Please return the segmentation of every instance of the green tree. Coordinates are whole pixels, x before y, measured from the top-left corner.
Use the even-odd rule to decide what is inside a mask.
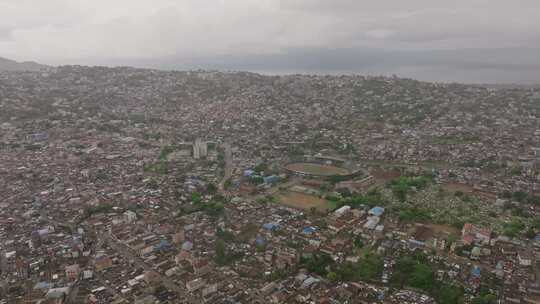
[[[357,236],[354,240],[354,242],[353,243],[356,248],[360,248],[364,247],[364,243],[362,238],[359,236]]]
[[[238,259],[242,257],[242,253],[232,253],[227,250],[227,247],[225,243],[222,239],[217,239],[215,243],[215,255],[214,259],[217,265],[227,265]]]
[[[513,175],[519,175],[523,172],[522,171],[520,167],[515,167],[511,169],[510,173]]]
[[[258,173],[264,172],[268,170],[268,165],[265,163],[261,163],[256,166],[255,166],[253,170]]]
[[[458,304],[463,303],[463,288],[460,287],[455,285],[443,284],[437,292],[435,292],[436,298],[438,303],[441,304]]]
[[[527,199],[527,203],[538,206],[540,205],[540,196],[536,195],[529,195]]]
[[[264,178],[260,176],[255,176],[251,178],[250,181],[252,184],[257,185],[264,183]]]
[[[512,199],[518,202],[523,202],[527,199],[528,195],[526,192],[520,191],[516,191],[512,193]]]
[[[175,151],[175,147],[173,146],[164,146],[161,151],[159,157],[159,159],[163,161],[167,160],[168,155]]]
[[[406,201],[407,197],[408,190],[409,188],[407,184],[402,182],[399,182],[399,183],[392,185],[392,191],[395,196],[399,201],[404,202]]]
[[[211,194],[213,194],[217,192],[217,187],[212,183],[208,183],[207,186],[207,192]]]
[[[193,194],[192,192],[191,198],[193,203],[197,205],[201,203],[202,201],[202,197],[200,193],[196,192],[194,192]]]
[[[323,276],[327,274],[328,270],[327,269],[330,265],[334,263],[333,259],[327,254],[323,253],[318,254],[311,256],[313,257],[307,258],[302,258],[300,262],[305,267],[310,271]]]
[[[381,274],[384,268],[384,264],[383,260],[379,256],[372,254],[367,254],[359,263],[359,275],[362,280],[368,281],[374,279]]]
[[[419,263],[414,266],[413,272],[411,273],[410,284],[413,287],[428,291],[432,290],[433,286],[433,273],[431,269],[428,265]]]
[[[225,258],[226,254],[226,246],[225,242],[221,239],[217,239],[215,243],[215,251],[216,257],[218,260],[222,260]]]
[[[338,276],[336,272],[328,272],[326,276],[327,279],[332,282],[336,282],[338,280]]]
[[[401,289],[408,283],[411,274],[414,270],[416,262],[412,257],[407,256],[400,258],[396,261],[395,269],[390,280],[391,284]]]
[[[536,234],[534,229],[530,228],[526,231],[525,235],[528,239],[532,239],[536,237]]]
[[[503,234],[509,237],[515,237],[519,235],[524,228],[525,230],[525,226],[522,222],[515,220],[512,221],[507,223],[503,223]]]
[[[360,280],[360,266],[357,262],[357,264],[349,263],[345,263],[341,265],[340,265],[336,271],[338,276],[340,280],[345,281],[355,281]]]

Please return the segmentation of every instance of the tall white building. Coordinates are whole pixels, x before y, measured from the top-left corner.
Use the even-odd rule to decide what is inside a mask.
[[[206,157],[208,153],[207,144],[207,142],[203,141],[199,138],[197,138],[194,143],[193,146],[193,156],[195,159],[199,159],[202,157]]]

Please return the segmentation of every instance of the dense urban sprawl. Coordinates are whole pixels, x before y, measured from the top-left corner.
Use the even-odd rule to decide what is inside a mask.
[[[30,72],[0,72],[0,303],[475,303],[540,303],[540,89],[488,87],[423,82],[395,77],[329,76],[292,75],[266,76],[251,73],[198,71],[172,72],[127,68],[66,66]]]

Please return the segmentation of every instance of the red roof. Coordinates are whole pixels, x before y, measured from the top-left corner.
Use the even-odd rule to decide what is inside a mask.
[[[465,235],[464,237],[463,235],[462,241],[466,244],[472,244],[474,240],[473,236],[469,235]]]
[[[469,232],[473,229],[473,225],[469,223],[465,223],[467,224],[464,224],[463,229],[462,228],[463,233]]]

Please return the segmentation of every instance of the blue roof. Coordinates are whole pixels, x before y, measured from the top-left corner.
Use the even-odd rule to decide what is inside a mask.
[[[278,181],[279,181],[279,177],[275,175],[271,175],[271,176],[264,177],[264,182],[268,184],[274,183]]]
[[[266,244],[266,240],[265,239],[261,237],[257,237],[255,242],[256,242],[257,245],[261,246],[265,244]]]
[[[310,234],[316,231],[316,228],[312,227],[306,227],[303,229],[303,233],[308,234]]]
[[[160,243],[156,245],[156,249],[160,250],[166,248],[170,246],[169,242],[166,240],[162,239],[161,241],[160,239]]]
[[[278,228],[279,226],[279,224],[277,223],[266,223],[261,226],[265,229],[269,230],[273,230]]]
[[[253,175],[255,172],[256,171],[250,170],[245,170],[243,173],[245,177]]]
[[[50,289],[54,287],[54,284],[52,283],[46,282],[42,281],[44,282],[38,282],[34,287],[34,289]]]
[[[539,234],[535,237],[535,241],[540,241],[540,234]]]
[[[383,214],[384,213],[384,209],[385,208],[381,207],[376,206],[369,210],[369,213],[375,215],[375,216],[379,216]]]
[[[481,276],[481,272],[479,267],[478,266],[474,266],[471,271],[471,274],[476,277],[480,277]]]

